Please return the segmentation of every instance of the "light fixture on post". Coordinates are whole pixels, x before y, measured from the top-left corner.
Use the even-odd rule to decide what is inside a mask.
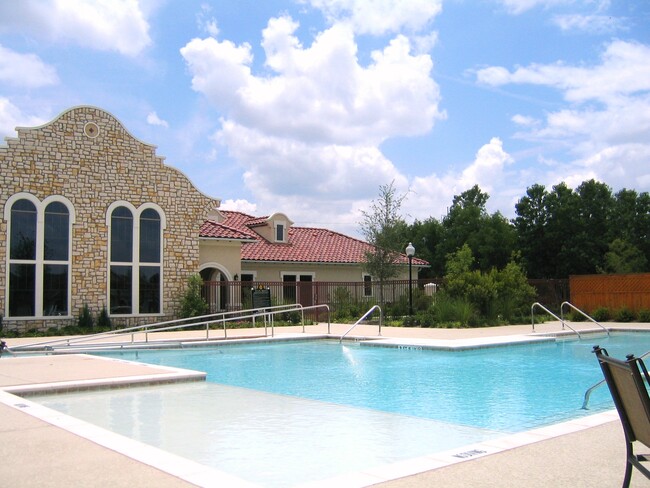
[[[409,266],[409,315],[411,316],[413,315],[412,294],[412,259],[415,253],[415,249],[413,245],[409,241],[409,245],[406,248],[406,254],[408,258]]]

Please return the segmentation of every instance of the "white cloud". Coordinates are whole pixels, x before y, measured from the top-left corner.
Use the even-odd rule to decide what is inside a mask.
[[[551,87],[559,90],[571,105],[547,113],[543,122],[529,116],[518,114],[512,120],[526,130],[516,136],[544,143],[550,143],[567,148],[574,159],[539,168],[533,181],[555,183],[563,180],[572,186],[591,178],[606,182],[614,188],[631,187],[643,192],[650,190],[650,172],[647,167],[650,154],[650,47],[636,42],[614,41],[605,46],[599,64],[574,66],[558,63],[550,65],[536,65],[518,68],[511,72],[501,67],[491,67],[478,72],[479,81],[493,85],[504,85],[510,83],[525,83]]]
[[[354,33],[349,24],[335,24],[316,35],[309,46],[302,44],[295,34],[299,24],[287,16],[270,19],[262,34],[266,73],[258,75],[252,72],[253,60],[251,45],[210,38],[193,40],[180,50],[192,76],[192,89],[203,94],[224,116],[215,139],[243,169],[246,187],[253,194],[262,214],[284,208],[296,222],[308,222],[341,229],[341,225],[331,225],[333,220],[342,219],[349,230],[359,222],[359,208],[376,196],[379,186],[393,180],[406,192],[408,181],[379,150],[380,143],[392,137],[424,134],[431,130],[435,121],[446,116],[439,110],[440,96],[438,86],[431,77],[433,64],[429,54],[414,54],[409,39],[398,34],[382,48],[373,52],[367,65],[360,65]]]
[[[262,36],[267,66],[273,70],[274,76],[255,77],[251,72],[252,53],[248,43],[237,46],[229,41],[220,42],[212,38],[192,41],[180,50],[192,74],[192,87],[207,97],[218,109],[227,111],[231,117],[241,123],[271,135],[331,144],[378,144],[390,136],[423,134],[431,129],[435,119],[445,117],[438,109],[440,98],[438,86],[431,78],[432,62],[428,55],[411,55],[409,42],[404,36],[397,36],[381,51],[372,52],[372,63],[367,68],[360,65],[356,57],[356,45],[351,31],[344,26],[336,25],[318,35],[310,47],[303,47],[293,34],[297,24],[287,17],[270,20]]]
[[[64,1],[50,0],[22,0],[18,2],[0,2],[0,31],[15,31],[58,42],[73,42],[81,46],[99,50],[113,50],[129,56],[136,56],[152,43],[149,34],[149,26],[141,5],[135,0],[68,0]]]
[[[537,7],[547,8],[559,5],[567,4],[571,4],[575,2],[575,0],[498,0],[506,9],[510,13],[514,15],[518,15]]]
[[[494,86],[512,83],[541,85],[554,87],[564,92],[565,99],[574,102],[582,102],[590,100],[609,102],[621,96],[650,90],[650,46],[639,43],[616,40],[608,44],[601,58],[601,64],[593,67],[577,66],[569,66],[559,62],[551,65],[534,64],[528,67],[520,67],[511,72],[502,67],[488,67],[477,72],[477,78],[479,82]]]
[[[217,21],[214,17],[210,16],[212,9],[208,4],[202,4],[200,12],[197,15],[197,23],[200,29],[208,33],[209,36],[215,37],[219,34],[219,30]]]
[[[530,116],[526,116],[519,114],[515,114],[511,119],[514,123],[521,126],[530,127],[534,127],[539,125],[540,121]]]
[[[47,121],[39,117],[27,115],[25,114],[8,99],[0,96],[0,134],[6,134],[16,138],[15,127],[28,127],[39,126],[45,123]]]
[[[162,119],[161,120],[155,111],[148,114],[146,119],[148,124],[156,126],[169,127],[169,126],[168,122]]]
[[[463,170],[459,182],[461,186],[469,188],[476,184],[480,186],[482,190],[490,193],[502,178],[503,170],[505,166],[514,162],[511,156],[504,151],[502,141],[495,137],[489,143],[482,146],[477,153],[474,163]]]
[[[493,212],[499,209],[513,209],[517,194],[521,194],[520,189],[510,179],[505,167],[515,163],[513,157],[504,150],[502,141],[495,137],[477,151],[474,161],[457,172],[450,172],[444,175],[433,174],[423,177],[415,177],[411,184],[411,190],[403,206],[410,216],[421,220],[431,217],[439,219],[445,215],[442,209],[448,208],[454,197],[476,185],[491,196],[488,202],[489,210]],[[434,214],[433,209],[440,210],[440,215]]]
[[[228,199],[222,202],[221,201],[220,209],[223,210],[238,211],[253,216],[257,216],[257,204],[248,201],[244,199]]]
[[[566,14],[564,15],[557,15],[553,17],[553,22],[563,31],[580,31],[590,33],[595,33],[599,34],[613,32],[625,28],[625,24],[624,20],[612,16],[593,14],[589,15],[575,14]]]
[[[28,88],[36,88],[49,85],[57,84],[59,82],[55,69],[45,63],[37,56],[33,54],[21,54],[0,45],[0,82],[4,82],[8,84]]]
[[[398,33],[405,29],[414,32],[418,31],[426,27],[442,10],[442,0],[304,0],[315,8],[320,9],[333,24],[348,23],[356,33],[378,35],[389,33]]]

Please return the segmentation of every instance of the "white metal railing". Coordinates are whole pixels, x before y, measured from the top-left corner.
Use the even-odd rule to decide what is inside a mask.
[[[540,308],[553,317],[558,320],[562,323],[562,330],[566,326],[579,336],[577,338],[582,338],[579,332],[568,324],[561,318],[556,315],[548,309],[538,302],[535,302],[531,307],[532,330],[535,331],[534,312],[535,306]]]
[[[374,305],[356,322],[340,337],[340,344],[345,336],[351,331],[359,324],[369,316],[376,310],[379,310],[379,330],[378,335],[382,336],[381,335],[381,330],[383,314],[381,309],[378,305]]]
[[[97,342],[99,340],[131,335],[130,345],[149,343],[149,334],[157,332],[166,332],[189,328],[205,327],[205,341],[210,340],[211,325],[223,324],[224,339],[227,339],[227,323],[230,322],[251,319],[254,325],[258,317],[264,321],[264,336],[268,335],[267,327],[270,323],[272,338],[274,334],[274,315],[291,312],[301,312],[302,331],[305,332],[304,312],[309,310],[323,308],[327,309],[328,319],[328,334],[331,323],[329,306],[325,304],[315,305],[306,307],[299,304],[282,305],[237,311],[225,312],[155,323],[98,333],[26,344],[15,346],[7,349],[11,352],[43,350],[50,350],[63,347],[69,348],[76,347],[106,347],[123,343]],[[134,340],[137,334],[144,334],[144,340],[138,341]],[[177,343],[178,339],[173,340]],[[164,341],[155,341],[159,343]]]
[[[569,306],[572,309],[576,311],[586,318],[594,323],[604,330],[607,334],[609,337],[610,335],[610,331],[605,327],[587,314],[569,302],[567,301],[566,301],[561,304],[560,311],[560,315],[563,320],[563,309],[565,305]]]

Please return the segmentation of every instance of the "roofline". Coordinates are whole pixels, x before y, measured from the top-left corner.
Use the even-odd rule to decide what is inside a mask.
[[[214,241],[236,242],[257,242],[257,240],[252,238],[244,238],[240,239],[234,238],[225,238],[215,237],[199,236],[199,240]]]
[[[241,259],[241,263],[275,264],[308,264],[337,265],[358,266],[362,266],[365,262],[354,262],[332,261],[319,261],[279,260],[265,260],[245,259]],[[413,264],[412,267],[422,268],[426,268],[431,267],[431,265]],[[400,266],[408,266],[407,264],[399,265]]]

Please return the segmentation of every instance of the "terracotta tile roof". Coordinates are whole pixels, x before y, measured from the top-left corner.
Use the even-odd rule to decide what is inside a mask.
[[[241,260],[246,261],[265,261],[354,264],[365,261],[365,252],[372,248],[368,243],[327,229],[292,226],[288,229],[288,243],[271,243],[250,229],[265,223],[268,217],[253,217],[240,212],[222,210],[221,213],[225,218],[224,222],[206,221],[201,228],[200,237],[207,237],[241,239],[255,238],[255,242],[243,242],[241,252]],[[427,266],[428,262],[414,257],[413,264],[417,266]],[[408,263],[407,257],[403,254],[399,262]]]
[[[227,239],[240,240],[245,240],[258,239],[259,237],[255,233],[248,231],[243,231],[239,229],[210,220],[204,222],[199,231],[199,236],[205,238]]]

